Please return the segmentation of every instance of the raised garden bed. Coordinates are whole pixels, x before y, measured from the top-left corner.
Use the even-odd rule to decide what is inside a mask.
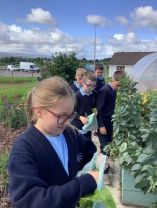
[[[142,208],[146,207],[150,207],[152,203],[157,203],[157,194],[149,193],[144,194],[144,192],[139,189],[135,188],[135,184],[134,177],[130,174],[131,173],[123,168],[121,172],[121,176],[122,190],[122,203],[132,205],[141,206]]]

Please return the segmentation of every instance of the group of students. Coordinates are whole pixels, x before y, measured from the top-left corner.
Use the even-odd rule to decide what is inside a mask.
[[[96,65],[95,72],[87,71],[81,67],[76,70],[75,80],[71,87],[75,93],[76,97],[76,105],[75,107],[77,114],[76,118],[71,123],[83,134],[90,139],[92,135],[90,131],[86,132],[85,130],[82,130],[83,125],[85,125],[88,121],[87,117],[92,113],[92,109],[97,108],[97,113],[98,129],[97,133],[99,140],[101,153],[105,154],[104,149],[108,142],[112,142],[112,135],[113,129],[112,120],[112,116],[114,112],[116,97],[116,92],[119,87],[119,80],[125,75],[124,71],[116,71],[113,75],[112,80],[108,83],[105,84],[104,78],[103,65]]]
[[[9,191],[12,203],[15,208],[75,208],[81,197],[85,196],[94,192],[96,188],[99,175],[98,171],[91,171],[78,177],[77,174],[92,158],[97,148],[91,139],[91,132],[82,132],[81,128],[87,121],[86,115],[90,114],[92,109],[95,104],[98,112],[98,134],[103,135],[103,137],[108,136],[109,122],[112,113],[116,95],[115,91],[118,87],[120,74],[114,74],[111,83],[104,85],[101,73],[102,69],[96,69],[95,74],[99,71],[97,78],[92,72],[87,72],[82,69],[82,75],[76,72],[76,79],[75,86],[70,86],[63,78],[55,76],[41,81],[32,89],[28,96],[26,105],[27,115],[31,125],[28,128],[16,141],[10,153],[8,166],[9,180]],[[100,146],[104,146],[103,142]],[[78,101],[76,106],[76,100]]]

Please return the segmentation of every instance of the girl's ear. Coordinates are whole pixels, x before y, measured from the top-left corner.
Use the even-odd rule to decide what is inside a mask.
[[[36,116],[38,118],[42,116],[42,108],[38,106],[36,107],[34,107],[34,113]]]

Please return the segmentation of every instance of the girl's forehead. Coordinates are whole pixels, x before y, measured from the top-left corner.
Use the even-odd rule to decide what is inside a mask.
[[[66,96],[68,97],[65,97],[59,100],[53,105],[52,106],[52,107],[57,109],[58,108],[62,108],[63,111],[65,107],[68,106],[73,106],[75,103],[75,98],[71,96]]]

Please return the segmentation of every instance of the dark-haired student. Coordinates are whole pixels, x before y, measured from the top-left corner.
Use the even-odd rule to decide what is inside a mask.
[[[98,114],[97,113],[98,127],[98,136],[100,144],[100,148],[101,152],[105,154],[104,149],[104,148],[108,143],[112,141],[113,125],[112,120],[112,116],[114,113],[116,98],[116,93],[120,85],[120,79],[127,75],[124,73],[126,72],[118,70],[120,71],[115,71],[112,77],[112,79],[110,83],[104,85],[103,89],[101,90],[97,93],[96,106]]]

